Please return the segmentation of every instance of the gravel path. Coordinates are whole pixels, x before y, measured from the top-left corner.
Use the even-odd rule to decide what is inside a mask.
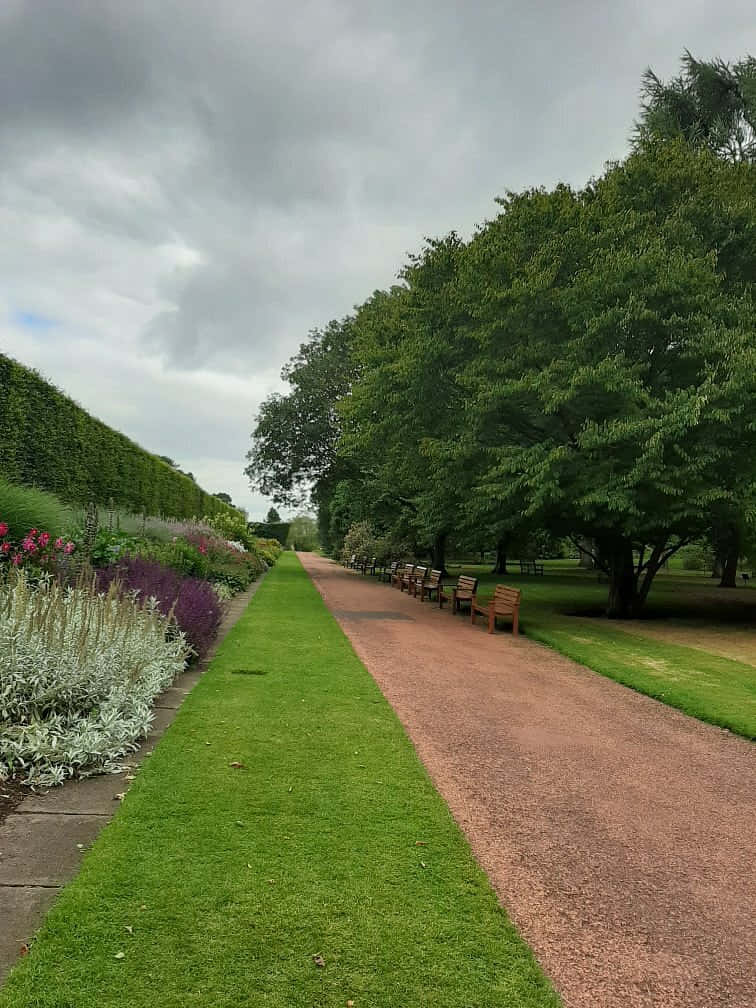
[[[535,643],[503,633],[490,636],[456,616],[308,553],[299,557],[358,653],[397,713],[506,908],[560,992],[567,1008],[752,1008],[756,1003],[756,842],[756,746],[690,718],[604,678]]]

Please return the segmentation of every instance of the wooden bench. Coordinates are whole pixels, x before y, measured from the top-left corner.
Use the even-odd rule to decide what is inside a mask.
[[[427,597],[431,600],[433,595],[438,593],[441,585],[442,572],[439,570],[431,570],[430,574],[421,582],[416,580],[414,584],[414,594],[417,598],[418,590],[421,603]]]
[[[513,635],[518,635],[520,602],[521,596],[520,591],[500,584],[496,586],[493,597],[486,603],[478,605],[477,598],[473,598],[471,606],[471,623],[475,623],[476,615],[488,616],[488,633],[494,633],[496,620],[497,617],[511,617]]]
[[[408,594],[414,594],[415,590],[415,586],[418,580],[423,581],[427,573],[428,568],[423,566],[415,566],[414,571],[410,574],[405,574],[402,580],[400,587],[402,592],[406,586]]]
[[[365,575],[370,574],[372,577],[376,572],[376,566],[377,560],[376,556],[371,559],[364,557],[360,563],[361,572]]]
[[[398,562],[394,561],[378,575],[380,580],[385,583],[385,582],[392,583],[398,567]]]
[[[414,565],[408,564],[398,566],[392,580],[392,585],[401,589],[405,578],[412,574],[414,571]]]
[[[348,560],[344,561],[344,566],[350,569],[354,567],[356,562],[357,557],[354,553]]]
[[[452,611],[456,612],[461,611],[462,604],[471,604],[477,591],[478,579],[464,575],[460,575],[456,585],[440,585],[438,592],[439,608],[443,608],[444,601],[450,601],[452,604]]]
[[[519,560],[520,572],[523,575],[544,575],[544,565],[531,560]]]

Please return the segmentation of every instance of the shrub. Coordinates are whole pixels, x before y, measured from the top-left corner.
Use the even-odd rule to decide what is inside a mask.
[[[359,558],[377,556],[378,552],[377,538],[369,521],[361,521],[351,525],[345,537],[342,549],[342,561],[348,561],[354,554]]]
[[[9,526],[11,536],[14,542],[19,542],[27,532],[33,528],[45,530],[55,537],[61,536],[70,529],[73,519],[73,512],[54,495],[43,491],[10,483],[0,476],[0,519]]]
[[[268,566],[273,566],[283,550],[281,543],[276,539],[264,539],[258,538],[254,540],[255,546],[255,550]]]
[[[211,529],[219,537],[226,541],[234,541],[239,543],[248,550],[254,546],[254,537],[250,534],[245,516],[240,512],[235,510],[231,513],[227,512],[203,517],[202,524]]]
[[[205,656],[216,636],[222,619],[222,611],[218,598],[207,581],[197,578],[183,576],[172,569],[145,557],[123,557],[116,565],[97,572],[97,583],[100,588],[108,588],[115,585],[143,600],[154,598],[160,612],[166,617],[172,617],[198,657]]]
[[[74,550],[74,543],[61,537],[56,538],[46,530],[40,531],[36,528],[28,529],[23,535],[19,534],[14,535],[10,524],[0,518],[0,571],[4,568],[34,568],[40,571],[54,571],[59,569]]]
[[[92,564],[96,567],[101,567],[111,565],[124,555],[136,555],[149,547],[146,541],[141,537],[118,530],[111,531],[101,527],[96,534],[90,558]]]
[[[172,569],[180,574],[200,578],[208,578],[210,569],[210,563],[207,555],[194,544],[181,538],[177,538],[169,543],[150,543],[138,551],[140,555],[153,560]]]
[[[114,586],[103,595],[86,583],[64,589],[53,578],[43,578],[34,586],[22,571],[0,580],[0,777],[25,774],[26,783],[53,786],[72,776],[120,770],[120,757],[136,747],[136,740],[146,734],[152,719],[151,701],[183,669],[188,652],[184,635],[175,630],[168,635],[169,623],[153,601],[120,596]]]

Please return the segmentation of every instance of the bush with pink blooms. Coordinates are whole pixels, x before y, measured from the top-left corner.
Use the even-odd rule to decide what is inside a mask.
[[[0,520],[0,562],[16,568],[32,565],[44,570],[55,569],[62,557],[69,556],[76,548],[73,542],[63,537],[54,537],[48,532],[32,528],[24,534],[13,536],[13,530],[7,522]]]

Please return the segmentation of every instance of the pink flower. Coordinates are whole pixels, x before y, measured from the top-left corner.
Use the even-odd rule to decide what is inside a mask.
[[[12,558],[12,562],[14,566],[19,566],[21,562],[22,558],[20,554],[16,553],[17,554],[14,554]]]
[[[51,538],[49,533],[45,532],[39,536],[38,542],[40,547],[43,548],[47,546]]]
[[[68,555],[72,553],[74,549],[74,543],[70,541],[65,544],[63,552]]]
[[[0,522],[0,537],[4,537],[8,532],[9,528],[8,524],[4,522]]]
[[[37,545],[31,537],[27,536],[22,542],[21,546],[25,552],[34,553],[37,549]]]
[[[64,542],[63,538],[60,537],[56,539],[54,544],[55,548],[59,550],[63,548]]]
[[[32,537],[37,535],[37,529],[33,527],[28,534],[28,537]]]
[[[0,552],[6,554],[10,552],[11,546],[9,542],[4,542],[0,547]]]

